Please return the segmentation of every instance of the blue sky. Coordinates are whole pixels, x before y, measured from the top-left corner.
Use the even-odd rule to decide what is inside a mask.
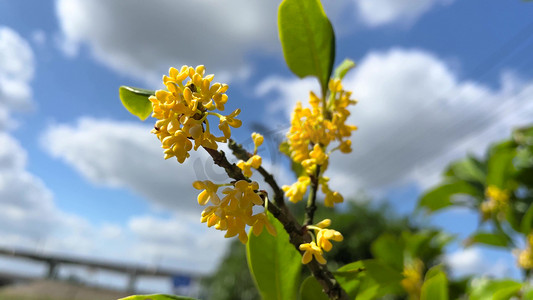
[[[51,252],[169,266],[204,272],[212,271],[223,252],[223,235],[200,224],[192,181],[198,179],[222,179],[220,170],[212,169],[205,154],[198,152],[183,166],[164,160],[156,139],[148,133],[152,120],[142,123],[123,109],[118,98],[118,86],[129,85],[157,89],[160,77],[172,66],[204,64],[217,81],[230,83],[228,112],[240,106],[244,127],[233,131],[237,140],[248,144],[250,134],[259,124],[279,135],[287,125],[291,108],[297,100],[305,100],[310,89],[318,89],[312,79],[300,80],[291,75],[284,63],[275,28],[277,1],[146,1],[62,0],[54,1],[0,0],[0,142],[0,224],[4,245]],[[410,213],[420,192],[438,182],[440,172],[448,162],[469,153],[482,154],[487,145],[508,135],[513,127],[531,123],[533,90],[533,41],[532,4],[520,1],[399,0],[325,0],[324,5],[337,33],[337,63],[348,56],[359,64],[344,82],[359,101],[350,120],[360,128],[353,136],[354,153],[333,158],[329,171],[333,186],[347,197],[363,190],[379,199],[388,199],[399,213]],[[465,251],[452,247],[448,258],[458,273],[471,269],[502,275],[515,275],[512,256],[475,248]],[[476,225],[476,216],[464,211],[452,211],[427,220],[465,237]],[[274,139],[269,136],[262,154],[282,183],[288,184],[293,180],[282,159],[273,152]],[[484,261],[499,261],[496,270]]]

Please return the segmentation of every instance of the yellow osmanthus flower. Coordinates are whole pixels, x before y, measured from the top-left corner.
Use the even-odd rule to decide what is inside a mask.
[[[329,155],[332,151],[339,150],[343,153],[351,153],[351,133],[358,128],[352,125],[347,125],[346,120],[350,115],[349,106],[356,104],[355,100],[351,99],[352,93],[343,89],[340,79],[332,79],[328,86],[329,90],[328,97],[321,99],[311,91],[309,98],[309,107],[303,107],[301,102],[297,103],[291,118],[291,127],[287,135],[288,153],[293,161],[302,165],[306,174],[301,176],[296,183],[291,186],[284,186],[285,195],[293,202],[297,202],[301,200],[307,191],[308,185],[304,184],[310,176],[316,176],[317,165],[320,167],[319,179],[328,167]],[[338,192],[333,192],[327,186],[327,180],[320,180],[320,184],[326,185],[322,189],[327,198],[326,205],[331,206],[344,200]],[[335,147],[329,148],[333,142],[337,143]]]
[[[167,89],[156,91],[155,95],[150,97],[153,109],[152,117],[158,119],[152,131],[160,139],[165,155],[165,159],[176,157],[181,164],[190,156],[189,151],[192,149],[197,150],[200,146],[214,149],[218,148],[217,142],[226,142],[231,135],[230,126],[236,128],[241,126],[242,122],[235,117],[241,112],[239,108],[227,116],[211,111],[216,110],[223,111],[228,98],[225,93],[229,87],[225,84],[213,83],[214,75],[208,75],[204,77],[205,67],[200,65],[196,67],[182,66],[180,70],[171,67],[168,76],[164,75],[162,79]],[[219,128],[224,135],[217,137],[211,132],[208,114],[220,118]]]
[[[488,219],[492,215],[497,213],[499,217],[503,213],[505,209],[508,205],[510,197],[510,193],[506,190],[503,190],[495,186],[491,185],[486,189],[485,194],[487,200],[481,203],[480,209],[482,213],[484,219]]]
[[[257,192],[259,186],[257,182],[249,182],[241,180],[231,184],[216,184],[208,180],[205,181],[196,181],[192,184],[196,189],[203,190],[198,197],[198,201],[201,205],[205,205],[210,201],[212,205],[205,208],[201,216],[201,223],[207,223],[208,227],[215,227],[216,230],[226,231],[225,237],[230,237],[237,236],[242,243],[246,243],[248,239],[246,231],[246,226],[254,226],[254,234],[260,234],[265,227],[270,234],[276,235],[275,229],[269,222],[264,212],[253,215],[253,206],[263,206],[264,202]],[[223,196],[221,200],[217,194],[218,188],[222,186],[228,186],[222,190]]]
[[[520,268],[528,270],[533,269],[533,233],[529,233],[531,234],[528,234],[526,240],[527,240],[527,244],[525,249],[521,250],[517,253],[517,263]]]
[[[299,247],[300,250],[305,251],[303,255],[302,256],[302,264],[306,264],[310,262],[311,261],[313,257],[321,264],[326,264],[326,260],[323,256],[323,252],[321,248],[317,246],[315,242],[313,240],[313,242],[301,244]]]
[[[410,299],[414,300],[419,299],[423,282],[423,270],[424,266],[423,262],[419,259],[415,259],[412,263],[406,264],[402,273],[404,275],[404,279],[400,282],[402,286],[408,294]]]
[[[305,252],[302,258],[302,263],[305,264],[311,262],[313,255],[317,261],[322,264],[324,264],[327,262],[323,256],[323,251],[329,252],[332,248],[332,243],[329,241],[335,241],[339,242],[343,240],[343,237],[341,233],[332,229],[327,229],[331,224],[331,219],[325,219],[320,222],[314,225],[308,225],[307,228],[313,230],[316,237],[316,241],[313,236],[313,241],[309,243],[300,244],[299,249]]]
[[[241,159],[237,164],[237,165],[243,172],[243,173],[246,177],[250,177],[252,176],[252,172],[251,168],[257,169],[261,166],[262,162],[262,160],[261,156],[257,155],[257,151],[259,146],[263,143],[264,139],[262,135],[259,134],[254,132],[253,134],[252,132],[252,137],[254,144],[254,155],[251,157],[245,162]]]

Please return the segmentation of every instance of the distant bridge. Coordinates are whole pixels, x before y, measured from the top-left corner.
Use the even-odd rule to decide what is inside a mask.
[[[0,248],[0,255],[4,256],[8,256],[38,261],[48,265],[47,278],[54,279],[58,278],[58,269],[60,265],[73,265],[84,266],[93,269],[101,269],[121,273],[125,273],[128,277],[127,291],[134,292],[135,288],[135,284],[138,276],[152,276],[177,278],[175,277],[188,278],[192,281],[197,281],[202,277],[198,274],[192,274],[188,272],[156,267],[146,267],[138,266],[122,263],[111,262],[100,260],[68,257],[63,255],[58,255],[42,254],[26,250],[18,249],[14,249]]]

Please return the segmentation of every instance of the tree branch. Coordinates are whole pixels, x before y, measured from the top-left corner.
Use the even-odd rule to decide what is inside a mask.
[[[301,226],[296,220],[293,214],[284,206],[278,207],[269,202],[268,209],[270,213],[279,220],[289,235],[291,244],[302,254],[305,253],[298,248],[301,244],[310,242],[312,239],[306,228]],[[328,269],[326,265],[322,265],[313,259],[307,265],[313,275],[321,285],[324,291],[330,299],[339,300],[348,300],[348,296],[336,280],[332,273]],[[231,164],[227,159],[223,151],[219,151],[203,147],[211,156],[215,164],[225,169],[229,177],[238,180],[246,180],[246,178],[235,164]],[[246,152],[241,146],[234,143],[231,147],[239,148]],[[273,176],[271,181],[277,186]],[[278,192],[281,191],[278,186]],[[272,185],[270,186],[276,191]]]
[[[317,208],[315,203],[316,201],[316,196],[319,183],[320,173],[320,165],[316,166],[315,174],[314,174],[310,176],[311,184],[311,188],[308,197],[308,201],[306,206],[305,215],[304,225],[309,225],[313,224],[314,212],[315,212]]]

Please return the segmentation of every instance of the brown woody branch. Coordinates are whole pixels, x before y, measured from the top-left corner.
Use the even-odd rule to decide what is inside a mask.
[[[299,252],[303,255],[303,251],[299,250],[299,246],[304,243],[310,243],[311,237],[306,228],[301,226],[285,205],[277,206],[269,202],[268,207],[269,212],[280,221],[286,231],[289,235],[290,241]],[[321,285],[324,291],[330,299],[341,300],[349,299],[346,293],[336,280],[332,273],[328,269],[326,265],[322,265],[313,259],[307,265],[313,275]],[[227,159],[223,151],[219,151],[203,147],[211,156],[215,164],[225,169],[229,177],[238,180],[248,180],[242,173],[242,172],[235,164],[231,164]],[[269,185],[273,188],[275,195],[281,192],[281,203],[283,203],[283,194],[281,190],[274,179],[274,177],[265,170],[264,172],[269,175],[268,178],[260,171]],[[244,160],[242,157],[250,157],[251,155],[239,145],[232,141],[230,141],[230,148],[235,152],[237,157]],[[280,201],[275,196],[276,202]],[[245,152],[249,156],[243,156]],[[237,151],[233,150],[234,147]]]

